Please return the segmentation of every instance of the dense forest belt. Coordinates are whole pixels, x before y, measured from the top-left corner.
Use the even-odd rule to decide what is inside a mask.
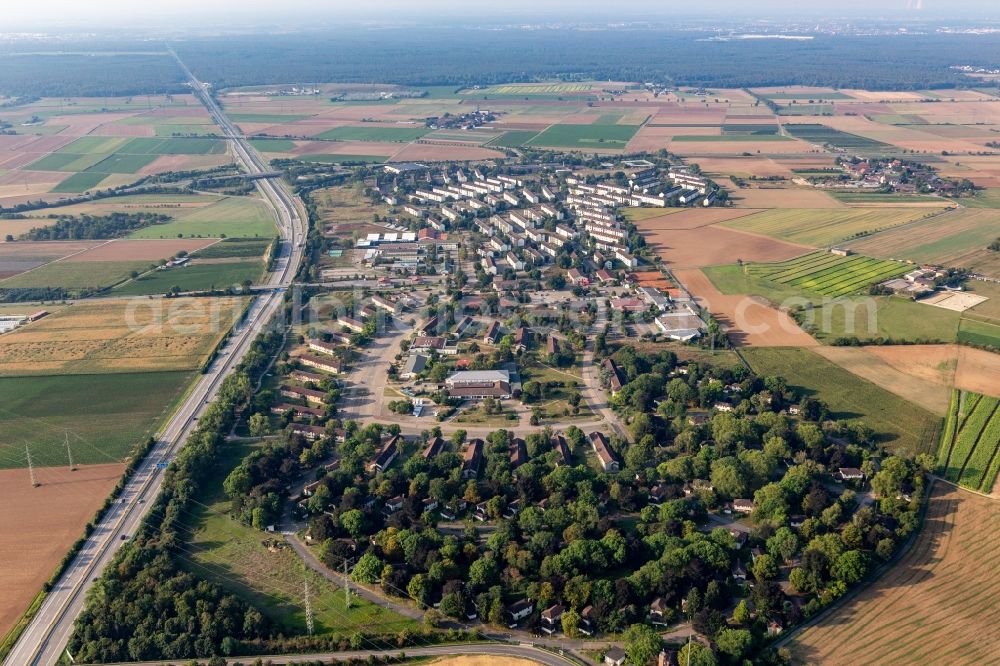
[[[37,241],[66,240],[91,240],[119,238],[133,231],[157,224],[165,223],[173,219],[166,215],[150,213],[124,213],[116,212],[105,216],[96,216],[88,215],[60,217],[53,223],[37,227],[20,236],[20,240]]]
[[[253,35],[194,38],[174,46],[198,77],[221,87],[306,81],[328,82],[380,82],[419,85],[484,85],[532,79],[561,78],[672,83],[678,85],[734,88],[794,84],[894,90],[940,88],[981,84],[948,66],[955,64],[992,62],[1000,48],[1000,35],[893,35],[870,37],[817,35],[811,40],[757,40],[701,41],[711,34],[654,29],[461,31],[447,28],[367,29],[354,26],[346,30],[305,34]],[[93,96],[184,93],[182,75],[168,56],[127,53],[135,44],[90,39],[60,44],[66,50],[122,54],[82,58],[74,54],[39,54],[52,48],[47,42],[26,41],[0,51],[0,93],[13,96]],[[892,59],[871,58],[874,50],[892,52]],[[400,62],[421,62],[420,68],[399,68]]]
[[[973,80],[948,67],[954,63],[991,62],[1000,48],[1000,36],[940,35],[861,37],[819,35],[808,41],[735,40],[728,42],[700,41],[706,34],[657,30],[460,31],[435,28],[356,30],[337,34],[273,35],[208,38],[179,44],[176,49],[202,80],[210,80],[218,87],[297,81],[387,82],[416,85],[456,85],[501,83],[532,78],[552,78],[570,74],[577,79],[672,82],[679,85],[734,87],[800,84],[883,89],[919,89],[973,84]],[[890,49],[895,55],[891,61],[870,58],[873,47]],[[421,63],[420,68],[399,68],[400,61]]]

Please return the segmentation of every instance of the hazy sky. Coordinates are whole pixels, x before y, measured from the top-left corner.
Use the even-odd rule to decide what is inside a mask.
[[[616,12],[634,19],[644,14],[661,21],[673,16],[690,17],[709,14],[736,15],[754,15],[777,18],[808,15],[859,16],[938,16],[1000,18],[1000,4],[995,0],[703,0],[634,0],[620,5],[604,0],[496,0],[480,3],[463,0],[312,0],[119,0],[30,0],[26,2],[4,2],[2,25],[9,29],[30,23],[39,26],[110,21],[116,24],[136,22],[155,17],[163,20],[231,16],[235,23],[246,24],[256,19],[273,18],[292,23],[308,18],[334,20],[338,17],[391,19],[421,17],[432,20],[437,16],[508,19],[519,17],[563,15],[568,22],[585,17],[614,17]]]

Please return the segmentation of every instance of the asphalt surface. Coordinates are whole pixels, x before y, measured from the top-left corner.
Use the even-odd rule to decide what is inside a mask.
[[[410,647],[396,650],[378,651],[357,651],[318,653],[311,654],[260,656],[263,662],[283,665],[319,661],[329,662],[353,659],[365,659],[370,656],[397,656],[404,653],[408,657],[436,657],[460,655],[485,655],[501,657],[517,657],[527,659],[549,666],[562,666],[581,664],[578,660],[529,645],[488,644],[460,644],[420,648]],[[131,666],[178,666],[188,661],[163,661],[130,662]],[[240,662],[247,664],[252,663],[258,657],[230,658],[229,664]]]
[[[133,535],[148,512],[161,486],[165,467],[197,425],[198,417],[215,396],[223,380],[231,373],[281,305],[284,291],[292,282],[301,260],[305,234],[301,217],[293,196],[281,181],[262,179],[256,181],[260,194],[273,208],[283,241],[274,271],[269,274],[243,319],[234,329],[207,372],[203,374],[162,431],[153,449],[136,471],[118,500],[106,514],[57,583],[4,662],[5,666],[51,666],[57,663],[72,632],[75,620],[84,607],[86,593],[125,542]],[[230,141],[235,157],[250,174],[269,171],[267,164],[225,116],[203,86],[178,59],[180,65],[190,79],[193,90]]]

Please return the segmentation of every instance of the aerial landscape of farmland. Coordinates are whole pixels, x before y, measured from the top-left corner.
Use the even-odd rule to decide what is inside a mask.
[[[252,0],[150,0],[149,6],[43,0],[11,9],[0,38],[0,560],[0,660],[4,665],[262,663],[607,666],[990,663],[1000,643],[989,612],[999,579],[993,545],[1000,495],[1000,14],[979,0],[803,5],[715,0],[697,8],[643,0],[631,7],[513,2],[502,8],[394,1],[350,8],[296,0],[279,7]]]

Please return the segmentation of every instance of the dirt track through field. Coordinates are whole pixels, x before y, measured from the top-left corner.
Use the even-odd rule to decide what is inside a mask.
[[[0,563],[0,628],[0,635],[5,634],[29,605],[70,547],[83,533],[84,527],[110,492],[123,472],[123,466],[119,464],[82,466],[73,473],[67,468],[43,468],[35,470],[41,486],[31,488],[28,469],[0,470]]]
[[[932,494],[924,526],[912,548],[891,570],[819,624],[804,631],[789,644],[795,663],[833,665],[878,664],[994,664],[1000,651],[1000,632],[996,631],[995,612],[997,595],[1000,591],[1000,550],[997,546],[1000,529],[1000,503],[938,482]]]
[[[675,271],[674,276],[696,299],[700,305],[709,311],[729,333],[730,339],[735,346],[779,347],[783,346],[806,347],[818,346],[818,342],[802,330],[790,316],[749,296],[721,294],[701,270],[688,269]]]

